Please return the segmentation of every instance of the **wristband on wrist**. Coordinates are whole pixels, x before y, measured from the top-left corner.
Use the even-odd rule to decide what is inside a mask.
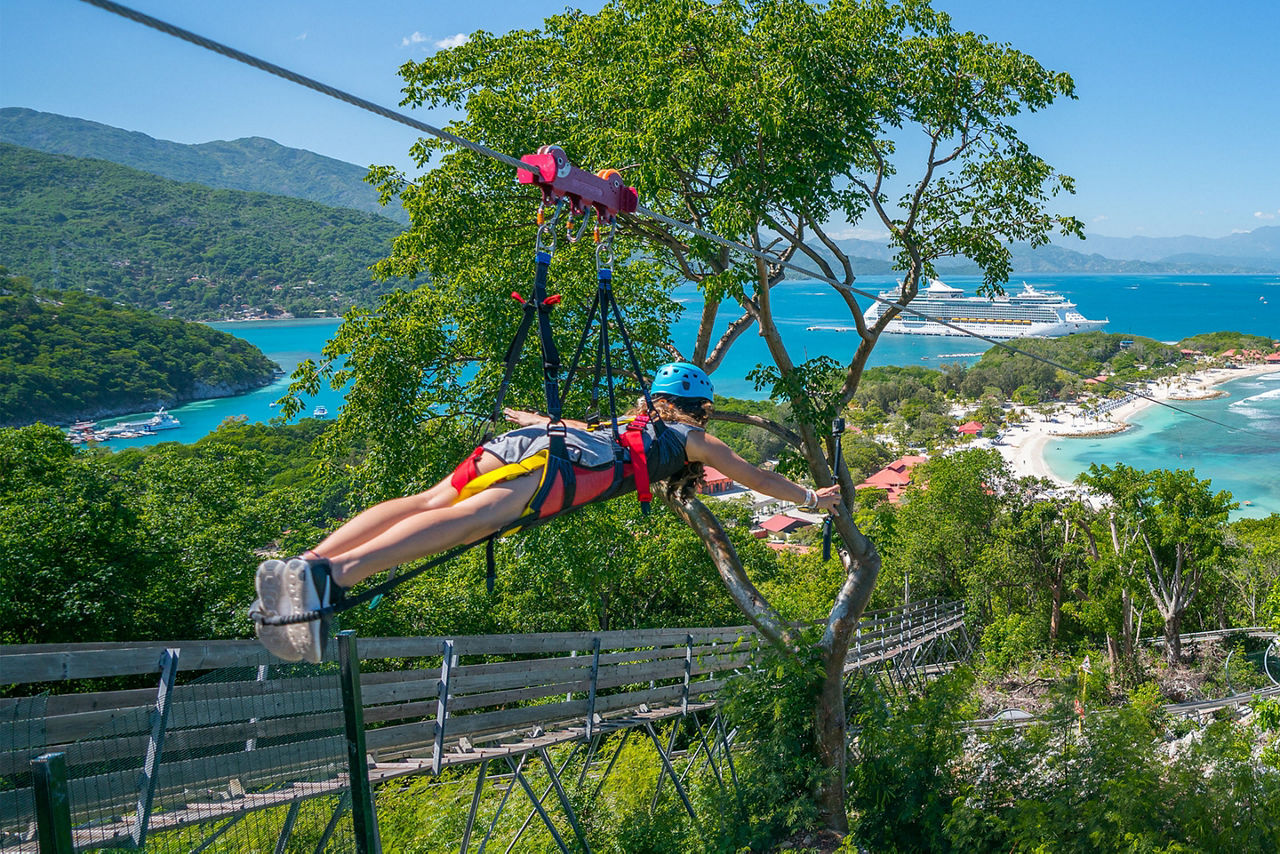
[[[799,505],[801,509],[808,510],[813,510],[817,509],[818,499],[815,491],[809,488],[805,488],[805,497],[803,502]]]

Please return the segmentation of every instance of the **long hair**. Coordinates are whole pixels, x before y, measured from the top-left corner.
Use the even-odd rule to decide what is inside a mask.
[[[669,423],[683,423],[704,429],[712,414],[714,404],[702,399],[659,394],[652,396],[654,410],[661,419]],[[692,499],[698,488],[705,483],[705,468],[703,462],[687,461],[681,468],[662,483],[666,497],[670,500],[683,502]],[[642,396],[628,414],[637,415],[646,411],[645,402]]]

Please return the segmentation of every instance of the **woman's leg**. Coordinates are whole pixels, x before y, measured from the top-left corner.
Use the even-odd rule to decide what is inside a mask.
[[[425,492],[385,501],[363,511],[346,522],[310,551],[319,557],[331,557],[342,554],[367,542],[401,521],[418,513],[450,507],[459,495],[448,476]]]
[[[459,545],[479,540],[519,518],[534,495],[541,480],[541,472],[535,472],[490,487],[456,504],[424,509],[401,516],[390,525],[341,552],[326,551],[327,541],[316,548],[318,552],[329,559],[334,582],[343,587],[350,587],[373,574],[399,564],[441,552]]]

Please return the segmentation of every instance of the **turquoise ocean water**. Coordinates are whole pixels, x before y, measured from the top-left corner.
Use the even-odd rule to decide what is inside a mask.
[[[1242,509],[1248,516],[1280,511],[1280,378],[1228,383],[1229,398],[1178,405],[1236,427],[1234,432],[1155,406],[1139,416],[1139,428],[1114,437],[1062,441],[1050,447],[1045,457],[1054,472],[1069,479],[1093,462],[1110,463],[1120,460],[1140,467],[1190,467],[1252,505]],[[1057,291],[1077,303],[1085,317],[1110,319],[1107,331],[1173,341],[1200,332],[1232,330],[1280,338],[1280,274],[1224,276],[1122,276],[1050,275],[1026,277],[1027,282]],[[226,417],[244,415],[252,421],[265,421],[276,415],[272,403],[287,389],[287,374],[304,358],[315,357],[340,323],[335,319],[213,324],[256,345],[287,372],[284,379],[249,394],[188,404],[173,411],[184,426],[155,436],[111,442],[115,448],[173,440],[191,443],[214,428]],[[852,353],[852,332],[809,328],[851,326],[840,299],[825,286],[810,282],[786,282],[773,291],[783,337],[797,360],[824,354],[843,361]],[[973,361],[988,345],[973,339],[885,335],[872,356],[872,365],[920,365],[935,368],[948,361]],[[769,360],[762,338],[749,331],[714,375],[718,392],[731,396],[762,397],[745,376],[758,364]],[[690,350],[701,302],[692,286],[676,292],[686,311],[672,331],[675,345]],[[326,389],[306,406],[324,405],[333,416],[343,402],[341,393]],[[873,294],[893,286],[894,278],[883,276],[859,279],[857,286]],[[972,291],[981,281],[976,277],[946,277],[947,283]],[[1019,288],[1022,280],[1015,276],[1009,288]],[[722,326],[732,319],[725,311]]]

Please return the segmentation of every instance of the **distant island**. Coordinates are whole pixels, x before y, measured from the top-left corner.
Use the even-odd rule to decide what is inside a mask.
[[[216,189],[193,183],[179,183],[106,161],[53,155],[0,142],[0,263],[48,289],[83,291],[137,307],[191,320],[340,316],[353,305],[371,305],[396,282],[374,282],[368,267],[385,256],[402,227],[384,217],[275,195]]]
[[[244,393],[272,382],[280,373],[279,367],[249,342],[202,324],[164,318],[76,291],[42,290],[0,266],[0,427],[22,426],[40,421],[56,425],[129,413],[201,399]]]

